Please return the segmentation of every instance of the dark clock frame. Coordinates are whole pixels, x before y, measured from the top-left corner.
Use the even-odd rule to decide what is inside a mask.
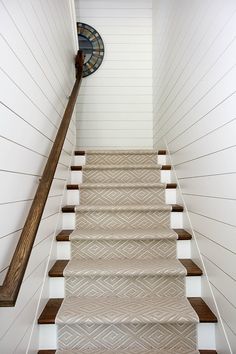
[[[78,35],[82,36],[87,39],[90,43],[92,47],[92,54],[90,58],[87,62],[84,63],[83,68],[83,77],[86,77],[94,73],[100,66],[103,60],[105,51],[104,48],[104,44],[102,39],[99,33],[91,26],[87,24],[79,22],[77,22],[77,31]]]

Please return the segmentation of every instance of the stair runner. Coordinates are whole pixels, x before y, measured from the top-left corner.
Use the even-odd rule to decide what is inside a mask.
[[[170,227],[170,217],[171,207],[165,204],[165,185],[160,183],[160,166],[156,165],[157,153],[153,151],[109,151],[95,152],[91,151],[86,154],[86,165],[83,169],[83,183],[80,187],[80,205],[76,207],[76,228],[70,237],[71,245],[71,259],[64,271],[66,296],[56,318],[58,330],[58,347],[57,354],[103,354],[193,354],[197,353],[197,329],[198,317],[185,296],[185,282],[186,270],[176,257],[177,235]]]

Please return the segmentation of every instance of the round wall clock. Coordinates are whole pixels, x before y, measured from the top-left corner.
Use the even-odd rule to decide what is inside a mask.
[[[102,39],[98,32],[92,27],[87,24],[83,23],[77,22],[77,29],[79,45],[79,49],[83,51],[85,56],[85,59],[83,67],[83,77],[89,76],[97,70],[101,64],[103,60],[104,56],[104,44]]]

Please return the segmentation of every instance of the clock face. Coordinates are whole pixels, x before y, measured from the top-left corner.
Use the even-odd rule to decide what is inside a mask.
[[[97,70],[101,64],[103,60],[104,56],[104,44],[102,39],[98,32],[92,27],[88,25],[83,23],[77,22],[77,29],[79,45],[79,49],[82,50],[85,56],[85,59],[83,67],[83,77],[89,76]]]

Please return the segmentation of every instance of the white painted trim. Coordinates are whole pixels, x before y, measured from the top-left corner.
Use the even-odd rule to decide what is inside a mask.
[[[69,0],[70,13],[71,17],[71,21],[72,33],[74,40],[74,48],[76,54],[79,48],[77,32],[76,22],[76,18],[75,1],[73,0]]]
[[[181,203],[184,207],[186,218],[185,223],[187,224],[182,226],[189,230],[192,235],[191,248],[195,248],[197,256],[196,262],[197,262],[203,271],[205,277],[205,281],[203,285],[206,289],[202,288],[202,294],[206,293],[209,295],[205,298],[203,294],[203,299],[208,305],[215,313],[223,331],[223,336],[228,345],[230,353],[233,354],[230,348],[230,346],[219,310],[214,295],[207,273],[202,256],[201,255],[197,241],[196,236],[194,232],[189,214],[185,201],[182,195],[182,191],[180,185],[175,168],[173,163],[168,145],[165,139],[164,140],[171,164],[174,178],[174,182],[178,184],[179,198],[181,199]]]

